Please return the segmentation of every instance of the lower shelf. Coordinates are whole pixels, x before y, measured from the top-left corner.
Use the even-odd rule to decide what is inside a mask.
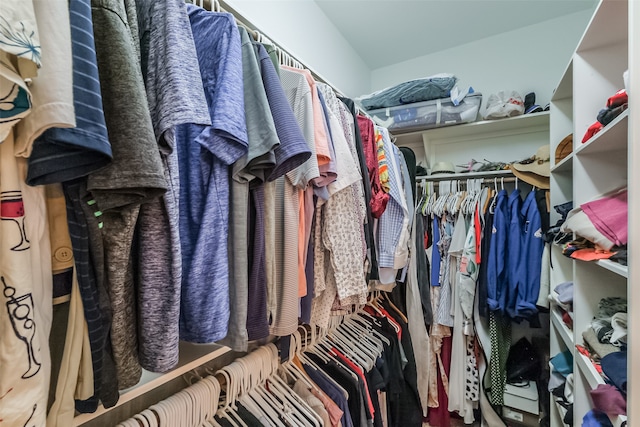
[[[554,405],[556,408],[560,416],[560,420],[562,421],[562,425],[564,426],[568,425],[563,422],[567,412],[568,412],[566,408],[559,404],[554,400],[553,401]],[[553,395],[552,398],[553,400]]]
[[[623,415],[619,415],[615,416],[609,416],[609,418],[611,422],[614,427],[622,427],[624,424],[626,427],[627,416]]]
[[[595,389],[600,384],[605,384],[603,377],[598,372],[589,359],[578,351],[575,351],[575,357],[578,368],[587,381],[591,389]],[[623,415],[610,415],[609,418],[614,427],[622,427],[627,422],[627,417]]]
[[[590,359],[581,353],[577,351],[575,353],[575,359],[578,367],[582,374],[588,382],[590,388],[594,389],[600,384],[605,384],[604,380],[601,375],[596,369]]]
[[[202,345],[185,343],[181,343],[180,352],[180,360],[178,366],[169,372],[162,374],[144,371],[140,382],[135,386],[125,390],[121,391],[120,398],[115,406],[107,409],[100,405],[95,413],[79,414],[74,419],[74,426],[79,426],[98,417],[103,414],[136,398],[164,384],[173,379],[181,376],[231,351],[231,349],[227,347],[214,344],[210,345]]]
[[[560,313],[558,308],[552,305],[551,314],[552,324],[555,329],[559,334],[564,344],[571,353],[573,355],[575,352],[575,346],[573,342],[573,331],[571,331],[563,321]]]

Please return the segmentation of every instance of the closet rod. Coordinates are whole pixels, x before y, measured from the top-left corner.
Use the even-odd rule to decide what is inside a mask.
[[[256,38],[257,34],[262,34],[278,49],[296,61],[306,69],[310,71],[315,80],[326,84],[330,86],[339,97],[346,97],[344,93],[316,72],[309,66],[285,49],[279,44],[275,42],[273,38],[263,31],[259,29],[239,12],[224,1],[217,0],[186,0],[187,2],[202,6],[208,10],[214,10],[212,5],[215,1],[219,6],[221,11],[232,14],[235,18],[237,24],[245,27],[252,36]]]
[[[496,181],[492,178],[474,178],[477,179],[482,179],[482,184],[493,184],[496,182],[499,184],[503,183],[509,183],[518,181],[519,183],[524,181],[519,180],[515,177],[506,177],[504,178],[495,178]],[[420,182],[433,182],[434,185],[437,186],[439,185],[441,181],[458,181],[465,185],[464,179],[456,179],[458,178],[445,179],[447,178],[436,181],[428,181],[424,180]],[[418,185],[421,183],[417,181],[416,184]],[[418,180],[417,176],[415,180]]]
[[[415,177],[416,181],[448,181],[455,180],[478,179],[491,179],[498,178],[500,179],[514,176],[512,171],[508,169],[504,170],[475,172],[430,175],[419,175]]]

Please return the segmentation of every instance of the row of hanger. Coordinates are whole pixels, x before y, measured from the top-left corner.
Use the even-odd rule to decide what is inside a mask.
[[[435,182],[423,180],[420,184],[421,196],[416,206],[417,211],[426,216],[434,215],[440,217],[448,213],[454,216],[458,214],[473,215],[477,207],[481,204],[483,212],[493,207],[495,203],[495,196],[500,189],[505,190],[505,178],[493,178],[493,189],[484,178],[461,180],[438,181],[439,187],[435,192]],[[515,183],[515,189],[518,189],[518,177],[506,179]]]
[[[211,427],[220,425],[213,422],[213,418],[217,411],[219,398],[221,391],[221,386],[218,380],[211,374],[202,378],[196,383],[153,405],[130,418],[118,424],[117,427]]]
[[[240,21],[236,20],[237,24],[244,26],[254,38],[254,39],[260,43],[274,45],[280,66],[282,65],[300,69],[305,69],[304,65],[287,52],[274,43],[267,37],[257,30],[253,30],[247,27]],[[194,4],[202,8],[215,12],[225,12],[218,0],[189,0]]]
[[[317,370],[322,370],[308,355],[312,354],[324,362],[333,361],[356,378],[355,373],[347,367],[336,352],[340,352],[364,372],[371,370],[390,341],[373,327],[380,321],[362,309],[349,315],[332,317],[326,330],[302,324],[295,333],[291,335],[285,361],[281,362],[277,347],[272,343],[260,347],[246,356],[239,358],[216,372],[205,368],[203,377],[195,371],[191,380],[198,380],[179,392],[120,423],[117,427],[220,427],[214,416],[226,421],[234,427],[246,427],[247,425],[238,412],[238,402],[264,423],[279,427],[299,426],[304,427],[323,427],[323,421],[289,385],[299,380],[309,389],[317,387],[294,360]],[[382,316],[379,304],[387,293],[373,292],[367,304],[370,310]],[[340,385],[327,376],[338,389],[343,389]],[[398,333],[398,325],[392,324]],[[393,307],[403,316],[399,309]]]

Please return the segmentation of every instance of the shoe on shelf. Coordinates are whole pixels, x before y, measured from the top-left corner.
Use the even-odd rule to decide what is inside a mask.
[[[524,100],[525,114],[528,114],[540,112],[545,111],[542,109],[544,108],[539,105],[535,103],[536,99],[536,97],[535,92],[531,92],[526,94]]]

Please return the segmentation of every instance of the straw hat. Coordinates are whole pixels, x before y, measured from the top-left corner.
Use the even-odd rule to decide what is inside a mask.
[[[549,189],[550,163],[550,145],[545,145],[538,148],[536,154],[527,159],[510,164],[510,168],[516,177],[536,187],[543,189]]]
[[[448,162],[444,161],[445,162],[438,162],[432,167],[431,174],[452,174],[456,172],[455,167],[452,162]]]

